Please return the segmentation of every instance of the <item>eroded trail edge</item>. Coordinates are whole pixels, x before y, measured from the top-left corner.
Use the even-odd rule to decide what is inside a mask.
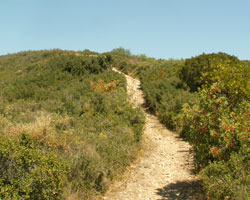
[[[143,106],[144,100],[142,91],[140,89],[140,81],[124,74],[127,81],[127,89],[130,102],[134,104],[134,106],[140,106],[144,110],[146,118],[145,130],[143,136],[143,147],[144,154],[128,168],[129,175],[125,180],[113,184],[110,189],[105,195],[104,199],[113,200],[155,200],[172,199],[176,200],[187,199],[199,199],[195,193],[197,182],[197,180],[195,176],[191,174],[192,162],[192,155],[189,153],[190,145],[186,142],[179,138],[177,134],[166,129],[154,115],[147,113]]]

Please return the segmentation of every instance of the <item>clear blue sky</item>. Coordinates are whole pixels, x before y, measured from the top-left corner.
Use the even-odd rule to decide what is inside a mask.
[[[30,50],[51,49],[56,48],[74,50],[82,50],[87,49],[99,52],[106,52],[118,47],[123,47],[130,50],[134,54],[145,54],[148,56],[158,58],[186,58],[204,53],[223,51],[241,58],[250,60],[250,0],[0,0],[0,55],[26,50]]]

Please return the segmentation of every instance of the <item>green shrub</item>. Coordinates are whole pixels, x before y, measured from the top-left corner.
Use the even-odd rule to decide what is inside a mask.
[[[207,166],[211,162],[218,160],[223,160],[227,161],[229,159],[232,152],[238,152],[242,145],[247,143],[249,135],[249,115],[248,111],[250,108],[250,103],[244,102],[239,105],[240,108],[235,109],[231,110],[227,100],[223,95],[218,98],[213,98],[208,101],[205,99],[201,99],[200,105],[198,106],[189,107],[187,104],[184,110],[183,117],[181,120],[184,124],[183,131],[182,129],[184,135],[192,145],[195,155],[194,154],[196,168],[201,169]],[[211,93],[204,92],[203,95],[210,95]],[[214,88],[212,87],[211,91],[214,91]]]
[[[205,167],[209,161],[213,161],[215,159],[223,159],[227,160],[230,156],[231,152],[238,151],[242,144],[241,138],[249,131],[249,114],[248,112],[250,108],[250,90],[248,86],[250,79],[250,69],[242,65],[238,65],[229,69],[225,67],[223,71],[211,72],[215,78],[215,80],[219,79],[220,81],[214,81],[214,84],[210,85],[205,85],[199,93],[200,97],[199,105],[197,105],[192,108],[186,107],[184,111],[184,117],[182,120],[184,124],[184,133],[194,148],[197,167],[199,168]]]
[[[222,200],[226,199],[235,200],[246,200],[250,198],[250,173],[249,169],[250,163],[250,151],[249,147],[244,146],[238,153],[232,153],[231,157],[227,162],[223,161],[217,161],[212,163],[201,172],[204,187],[207,192],[208,199],[215,199]]]
[[[47,65],[51,70],[55,70],[58,69],[62,71],[65,71],[73,75],[81,76],[88,73],[95,74],[97,74],[104,71],[108,69],[110,63],[108,63],[110,59],[106,57],[100,57],[102,56],[94,57],[95,58],[81,56],[71,55],[66,55],[64,56],[57,57],[55,58],[50,60]]]
[[[172,59],[166,60],[157,60],[153,58],[149,58],[144,55],[134,56],[125,56],[115,52],[111,52],[111,54],[114,59],[114,66],[121,70],[123,72],[131,75],[140,79],[141,83],[141,87],[144,93],[146,102],[146,106],[153,112],[157,115],[161,122],[169,128],[175,130],[177,123],[177,117],[181,110],[184,103],[190,102],[190,103],[195,101],[197,96],[195,93],[190,93],[187,84],[181,81],[177,75],[178,70],[183,63],[183,60],[176,60]]]
[[[16,138],[12,139],[2,136],[0,142],[0,198],[3,199],[61,199],[64,187],[67,179],[68,167],[65,161],[52,152],[45,152],[35,146],[34,142],[32,140],[28,135],[22,134]]]
[[[181,112],[182,106],[185,103],[190,102],[190,103],[194,101],[196,97],[196,94],[192,94],[188,91],[186,87],[180,80],[180,79],[175,76],[175,71],[178,65],[172,64],[167,65],[158,66],[147,69],[140,71],[140,77],[142,88],[144,92],[147,105],[158,116],[162,123],[166,125],[169,129],[176,129],[176,122],[178,114]],[[172,63],[172,61],[169,62]]]
[[[179,78],[188,85],[192,92],[193,91],[197,91],[202,85],[209,84],[209,85],[214,82],[214,78],[211,72],[215,71],[216,72],[222,69],[221,68],[221,67],[225,68],[229,68],[232,66],[238,65],[240,62],[235,56],[231,56],[227,54],[223,53],[214,53],[210,54],[204,54],[188,59],[186,59],[184,64],[180,67],[179,74]]]
[[[121,47],[117,48],[116,48],[111,51],[112,53],[117,54],[121,56],[132,56],[132,55],[129,49],[125,49]]]
[[[183,109],[183,113],[179,115],[183,134],[191,144],[194,152],[194,159],[197,172],[200,172],[207,194],[210,199],[248,199],[249,195],[249,172],[247,168],[249,164],[249,149],[250,139],[249,135],[250,129],[250,88],[248,87],[250,83],[250,68],[240,62],[229,67],[226,65],[220,64],[216,65],[217,69],[209,72],[204,72],[203,76],[206,81],[199,91],[199,101],[196,105],[192,106],[186,104]],[[215,64],[221,60],[214,60]],[[210,77],[208,82],[206,77]]]

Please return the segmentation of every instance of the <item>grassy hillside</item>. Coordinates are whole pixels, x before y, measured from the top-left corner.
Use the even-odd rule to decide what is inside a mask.
[[[127,102],[126,85],[124,77],[112,71],[110,67],[116,67],[124,72],[140,79],[142,88],[145,95],[147,107],[158,116],[162,123],[171,129],[175,130],[192,144],[196,171],[203,183],[208,199],[249,199],[250,166],[250,118],[249,114],[250,106],[250,72],[249,61],[241,61],[237,58],[223,53],[204,54],[184,60],[160,60],[149,58],[144,55],[134,56],[127,50],[120,48],[103,54],[88,51],[76,52],[57,50],[23,52],[0,57],[0,199],[87,199],[104,192],[107,188],[110,181],[126,167],[135,156],[139,147],[144,122],[144,118],[141,112],[132,108]]]
[[[139,147],[144,121],[144,117],[140,111],[132,108],[127,102],[126,85],[125,78],[111,70],[111,57],[88,51],[80,52],[75,52],[56,50],[50,51],[34,51],[17,53],[0,57],[0,174],[0,199],[60,199],[64,198],[73,199],[87,199],[106,190],[110,181],[125,168],[134,157]]]

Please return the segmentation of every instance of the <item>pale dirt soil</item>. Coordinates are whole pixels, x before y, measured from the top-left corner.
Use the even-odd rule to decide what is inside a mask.
[[[127,90],[130,97],[130,101],[136,106],[140,106],[143,110],[145,112],[146,120],[145,128],[143,136],[143,155],[140,156],[138,160],[131,164],[127,171],[127,175],[122,178],[122,180],[114,182],[103,198],[107,200],[164,200],[168,199],[173,200],[198,200],[203,199],[197,191],[199,187],[197,178],[191,174],[192,164],[192,156],[189,152],[191,146],[186,142],[179,138],[177,134],[166,129],[155,116],[147,112],[143,106],[144,102],[143,94],[140,88],[140,81],[132,78],[132,77],[125,75],[127,80]]]

